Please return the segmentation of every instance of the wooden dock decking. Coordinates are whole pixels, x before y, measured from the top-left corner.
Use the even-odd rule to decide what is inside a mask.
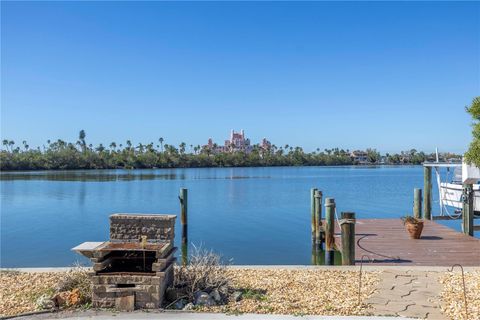
[[[405,265],[428,266],[450,266],[454,264],[460,264],[464,266],[480,266],[480,239],[468,236],[433,221],[425,221],[421,239],[410,239],[401,220],[397,219],[358,219],[355,226],[356,240],[355,256],[357,265],[361,260],[362,256],[367,255],[375,265]],[[341,242],[338,226],[336,223],[336,244],[340,246]],[[369,264],[368,259],[364,257],[364,263]]]

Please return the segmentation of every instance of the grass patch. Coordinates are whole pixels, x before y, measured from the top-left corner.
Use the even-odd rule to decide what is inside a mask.
[[[259,301],[267,301],[268,299],[267,295],[265,290],[253,289],[249,288],[247,289],[243,289],[242,292],[242,298],[245,299],[251,299]]]

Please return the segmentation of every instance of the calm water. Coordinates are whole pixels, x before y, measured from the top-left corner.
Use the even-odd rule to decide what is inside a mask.
[[[311,260],[310,233],[310,188],[315,186],[322,190],[325,196],[336,198],[338,212],[355,211],[358,218],[398,218],[411,211],[414,187],[423,187],[423,169],[419,166],[406,167],[304,167],[184,169],[87,171],[15,173],[4,173],[0,174],[1,198],[1,267],[54,266],[68,266],[77,260],[84,261],[69,249],[85,241],[102,241],[109,238],[108,217],[111,213],[179,213],[178,191],[182,186],[189,189],[189,239],[191,243],[213,249],[226,258],[232,258],[234,264],[309,264]],[[460,230],[460,222],[444,222],[453,228]],[[179,221],[177,221],[177,247],[180,234]],[[434,214],[439,212],[438,204],[433,202]],[[434,186],[434,200],[438,197]]]

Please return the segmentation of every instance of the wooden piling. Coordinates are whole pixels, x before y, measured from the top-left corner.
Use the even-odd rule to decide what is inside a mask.
[[[316,214],[316,210],[315,206],[316,206],[315,194],[318,189],[316,188],[311,188],[310,196],[311,200],[311,233],[312,243],[315,243],[316,227],[317,224],[315,214]]]
[[[332,198],[326,198],[325,201],[325,255],[326,265],[334,265],[334,251],[335,243],[334,234],[335,204],[335,200]]]
[[[181,244],[182,258],[182,265],[187,265],[188,263],[188,206],[188,189],[181,187],[179,196],[181,211],[181,215],[182,237]]]
[[[188,247],[187,243],[185,243],[181,245],[181,257],[182,265],[184,266],[188,265]]]
[[[463,184],[463,196],[462,219],[462,228],[464,233],[473,237],[474,233],[474,193],[472,184]]]
[[[181,214],[182,236],[182,245],[188,243],[188,217],[187,212],[188,214],[188,190],[185,188],[181,188],[180,191],[180,195],[179,197],[181,209]]]
[[[414,190],[414,199],[413,214],[415,218],[420,219],[421,219],[422,215],[422,189],[416,188]]]
[[[314,196],[315,200],[315,245],[318,251],[321,247],[322,239],[322,207],[322,192],[318,190],[315,190]]]
[[[432,169],[433,168],[424,166],[424,186],[423,217],[424,219],[431,220],[431,211],[432,205],[431,207],[432,197]]]
[[[341,229],[342,253],[342,265],[355,265],[355,213],[351,212],[342,212],[340,223]]]

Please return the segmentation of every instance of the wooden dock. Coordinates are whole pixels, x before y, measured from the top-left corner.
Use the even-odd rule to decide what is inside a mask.
[[[416,240],[410,239],[401,220],[397,219],[358,219],[355,226],[356,240],[355,256],[357,265],[361,260],[362,256],[368,256],[375,265],[399,265],[434,266],[450,266],[454,264],[460,264],[464,266],[480,266],[480,239],[469,236],[433,221],[425,221],[421,239]],[[340,232],[336,223],[336,245],[340,246]],[[364,263],[369,264],[368,259],[364,257]]]

